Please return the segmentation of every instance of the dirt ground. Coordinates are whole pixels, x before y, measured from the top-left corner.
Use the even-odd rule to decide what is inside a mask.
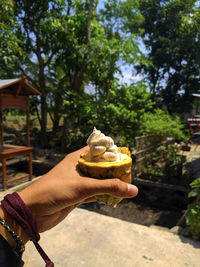
[[[93,211],[109,216],[117,218],[123,220],[131,222],[148,226],[153,225],[157,225],[165,227],[171,228],[176,225],[178,221],[182,215],[182,211],[162,210],[151,206],[146,203],[137,201],[137,199],[130,200],[123,200],[116,208],[102,204],[97,203],[93,203],[81,205],[81,208],[87,209]]]
[[[7,170],[7,177],[8,181],[11,179],[16,178],[18,177],[27,175],[27,177],[15,181],[10,184],[8,182],[7,189],[11,188],[28,181],[28,173],[25,172],[21,170],[20,171],[15,168],[8,167]],[[0,193],[2,190],[2,184],[0,181]],[[0,170],[0,177],[2,177],[2,173]],[[34,178],[37,176],[33,175],[32,178]]]

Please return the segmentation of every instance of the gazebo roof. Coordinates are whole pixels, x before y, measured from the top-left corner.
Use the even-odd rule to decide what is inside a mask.
[[[21,95],[25,96],[32,95],[41,95],[41,93],[35,88],[27,82],[25,77],[23,75],[22,77],[13,79],[0,80],[0,93],[7,94],[16,95],[14,96]]]

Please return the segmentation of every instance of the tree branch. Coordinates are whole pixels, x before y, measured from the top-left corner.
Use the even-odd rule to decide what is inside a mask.
[[[40,114],[38,110],[38,107],[35,105],[36,112],[38,120],[41,126],[42,121],[41,120]]]
[[[70,13],[71,5],[72,5],[72,1],[70,0],[68,0],[68,4],[67,15],[71,14]]]
[[[32,27],[31,31],[34,33],[36,40],[36,48],[33,44],[29,35],[29,32],[26,25],[26,21],[24,19],[24,28],[27,35],[27,38],[30,46],[32,50],[36,55],[38,59],[39,62],[41,62],[39,63],[43,65],[44,64],[41,54],[39,43],[39,36],[38,31],[35,31]],[[39,25],[39,21],[37,19],[38,24]],[[39,30],[39,26],[38,26],[38,27]]]
[[[39,88],[39,85],[28,75],[22,67],[23,66],[18,65],[18,67],[21,71],[23,74],[24,75],[25,75],[28,80],[37,88]]]
[[[58,50],[59,49],[53,49],[51,54],[47,60],[44,64],[44,67],[49,66],[53,57],[56,53]]]
[[[86,41],[86,43],[88,43],[91,37],[91,28],[92,12],[93,8],[94,0],[90,0],[89,8],[88,12],[87,25]]]
[[[24,26],[23,24],[24,28],[24,29],[26,33],[28,42],[33,52],[38,56],[37,54],[37,50],[35,46],[33,44],[30,38],[28,29],[27,28],[25,20],[24,22]]]

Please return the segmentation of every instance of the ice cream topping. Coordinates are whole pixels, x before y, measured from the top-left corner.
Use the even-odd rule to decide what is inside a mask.
[[[90,149],[90,156],[92,161],[96,161],[99,162],[103,161],[110,162],[117,162],[122,160],[122,155],[124,154],[119,153],[118,150],[117,146],[114,143],[113,139],[110,137],[106,136],[94,127],[94,129],[92,133],[90,135],[87,140],[87,144],[89,145]]]

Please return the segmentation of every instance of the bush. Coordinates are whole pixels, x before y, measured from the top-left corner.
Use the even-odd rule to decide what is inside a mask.
[[[119,145],[125,146],[134,147],[134,138],[137,136],[147,134],[154,134],[157,138],[156,142],[159,143],[167,137],[171,137],[178,141],[186,138],[183,132],[184,125],[181,122],[179,116],[173,119],[168,113],[158,109],[154,109],[154,104],[151,98],[151,93],[148,92],[144,83],[140,82],[129,86],[116,84],[115,87],[110,90],[110,96],[108,100],[105,100],[105,95],[100,95],[93,103],[93,109],[86,108],[91,111],[88,114],[88,122],[93,124],[91,127],[95,126],[108,135],[112,133],[115,136],[119,136],[121,137]]]
[[[146,87],[143,83],[139,83],[133,84],[129,86],[125,85],[121,85],[116,83],[110,90],[110,96],[107,100],[104,93],[99,93],[98,97],[94,97],[94,103],[88,103],[92,106],[86,108],[88,117],[87,118],[87,123],[90,123],[91,131],[94,126],[107,135],[113,134],[116,137],[120,137],[120,145],[125,145],[134,146],[134,137],[138,135],[139,133],[140,118],[146,112],[150,112],[153,108],[153,103],[151,99],[151,94],[147,91]]]
[[[186,224],[188,225],[189,229],[189,231],[195,239],[200,238],[200,176],[199,178],[193,181],[190,185],[192,187],[192,191],[189,193],[188,197],[191,198],[195,198],[194,202],[188,205],[188,209],[189,211],[186,217]]]
[[[141,133],[154,134],[162,139],[166,137],[171,137],[175,139],[176,140],[183,140],[187,139],[183,132],[184,125],[181,123],[180,118],[176,116],[174,119],[166,112],[163,111],[163,110],[157,109],[155,111],[146,113],[143,115],[140,127],[140,131]]]
[[[161,145],[156,148],[155,147],[155,152],[149,156],[149,159],[147,156],[146,163],[146,167],[143,167],[143,172],[142,177],[148,179],[160,182],[162,182],[174,184],[184,184],[184,180],[182,176],[183,165],[185,161],[185,156],[179,154],[179,151],[176,145],[171,145],[167,147],[162,145]]]
[[[75,133],[78,131],[87,139],[87,137],[95,127],[107,135],[112,135],[118,146],[128,146],[132,149],[134,146],[134,139],[135,137],[145,133],[156,133],[160,140],[165,136],[170,136],[180,138],[183,136],[182,130],[182,126],[179,119],[172,120],[169,114],[163,112],[163,111],[154,109],[154,104],[151,98],[151,93],[148,92],[145,84],[141,82],[135,83],[129,86],[120,84],[116,83],[113,83],[109,91],[109,99],[106,95],[104,91],[99,89],[95,94],[77,94],[73,93],[73,101],[69,102],[70,101],[65,101],[66,114],[72,122],[69,128]],[[73,140],[67,140],[66,147],[72,147],[73,144],[76,138]]]

